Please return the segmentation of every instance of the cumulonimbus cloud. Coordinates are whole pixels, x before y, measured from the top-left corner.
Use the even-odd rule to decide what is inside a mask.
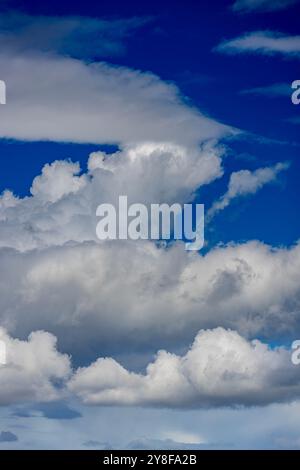
[[[20,403],[57,400],[61,396],[65,381],[70,377],[71,373],[70,360],[68,356],[59,353],[56,348],[56,338],[47,332],[39,331],[31,333],[27,341],[14,338],[7,334],[6,330],[0,328],[0,340],[6,345],[6,364],[0,366],[0,405],[7,405],[16,403]]]

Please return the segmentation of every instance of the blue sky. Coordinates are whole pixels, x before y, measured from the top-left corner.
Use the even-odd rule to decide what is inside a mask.
[[[251,200],[247,212],[241,211],[232,231],[232,223],[226,224],[227,217],[222,222],[222,241],[241,240],[254,237],[272,244],[292,244],[299,235],[299,220],[295,215],[298,200],[297,189],[299,131],[296,125],[288,121],[299,114],[297,107],[292,105],[289,95],[267,96],[260,94],[240,94],[245,90],[269,86],[275,83],[284,83],[290,85],[297,75],[299,59],[276,56],[259,56],[252,54],[227,57],[212,50],[224,39],[241,35],[246,31],[270,29],[288,34],[297,34],[297,6],[271,13],[234,15],[230,8],[230,2],[218,2],[218,9],[214,4],[196,5],[192,1],[189,7],[178,2],[158,6],[153,2],[132,2],[125,6],[116,2],[111,5],[101,2],[101,6],[93,2],[75,2],[71,5],[52,1],[50,6],[28,1],[26,5],[21,2],[13,2],[8,5],[34,15],[81,15],[111,18],[139,16],[147,18],[146,24],[125,40],[125,47],[109,58],[109,62],[155,73],[165,80],[176,84],[189,102],[218,120],[252,135],[228,144],[228,158],[223,162],[228,173],[245,167],[252,169],[286,159],[292,162],[290,173],[284,177],[280,190],[269,188]],[[80,162],[84,169],[89,152],[99,148],[92,143],[87,146],[37,142],[14,142],[1,140],[1,153],[5,156],[1,189],[10,188],[21,196],[28,194],[31,181],[45,163],[66,157]],[[85,60],[102,60],[93,48]],[[21,170],[22,178],[15,178],[15,167]],[[204,193],[205,203],[210,202],[209,194]],[[276,224],[278,209],[282,223]],[[24,165],[24,150],[29,157]],[[261,223],[251,224],[259,218]],[[219,191],[219,186],[212,191]]]
[[[1,320],[1,336],[9,345],[10,363],[0,370],[0,383],[6,384],[0,397],[3,438],[0,447],[17,448],[168,446],[219,448],[300,448],[300,429],[292,417],[299,414],[300,369],[291,365],[289,346],[300,335],[299,154],[299,107],[291,103],[292,81],[299,79],[300,51],[299,2],[295,0],[245,0],[206,2],[130,2],[60,1],[44,2],[9,0],[0,9],[0,76],[7,84],[7,105],[1,105],[0,143],[1,163],[0,194]],[[200,202],[206,206],[205,249],[194,256],[187,255],[181,243],[164,249],[150,243],[98,243],[95,239],[95,208],[101,201],[113,201],[126,190],[132,202]],[[256,419],[262,412],[266,419],[263,427]],[[111,422],[107,437],[102,422]],[[238,431],[250,425],[249,436]],[[128,439],[126,429],[129,422],[132,436]],[[62,444],[66,429],[71,437]],[[16,378],[14,374],[16,364],[21,368]],[[228,423],[236,424],[228,434]],[[38,353],[44,358],[36,364]]]

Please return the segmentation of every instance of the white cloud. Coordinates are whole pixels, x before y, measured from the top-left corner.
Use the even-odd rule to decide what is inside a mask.
[[[181,243],[165,249],[148,242],[101,243],[95,240],[96,206],[102,202],[114,202],[120,194],[126,194],[133,202],[187,202],[198,188],[222,176],[222,147],[215,142],[231,130],[204,116],[186,102],[175,87],[150,74],[100,63],[88,64],[66,57],[27,51],[20,56],[15,43],[1,53],[0,60],[8,87],[8,106],[1,107],[0,136],[27,140],[44,139],[80,142],[121,143],[120,150],[112,155],[97,151],[90,156],[87,173],[82,174],[77,163],[58,161],[47,165],[31,184],[31,197],[19,198],[6,190],[0,198],[0,261],[3,269],[0,278],[0,318],[10,334],[22,338],[38,328],[48,332],[33,333],[27,341],[13,339],[5,333],[13,355],[9,367],[0,372],[0,385],[3,376],[1,403],[59,398],[64,391],[63,384],[70,374],[70,359],[56,350],[53,334],[57,336],[63,352],[73,353],[75,362],[88,363],[105,354],[109,356],[77,372],[69,387],[89,402],[91,397],[106,397],[104,401],[182,406],[230,403],[262,402],[259,386],[268,386],[269,376],[259,375],[256,390],[251,390],[252,376],[259,368],[263,347],[256,348],[238,335],[243,334],[251,337],[257,333],[275,336],[285,328],[289,330],[299,323],[299,245],[289,249],[275,250],[257,242],[217,248],[205,255],[188,256]],[[188,368],[194,361],[198,361],[197,344],[185,356],[173,353],[187,344],[200,328],[213,328],[219,325],[235,328],[239,333],[225,333],[224,348],[235,351],[240,347],[245,357],[255,349],[255,360],[243,386],[233,381],[229,390],[219,369],[220,397],[214,388],[210,397],[207,382],[201,391],[197,382],[203,371],[200,366],[199,376]],[[139,358],[145,352],[146,357],[159,347],[168,348],[172,353],[160,352],[145,376],[122,367],[115,358],[128,355],[129,346]],[[271,176],[270,175],[234,183],[230,198],[251,191]],[[293,396],[293,383],[291,389],[265,395],[266,402]],[[286,353],[267,351],[266,357],[274,357],[282,380],[280,359]],[[286,324],[279,320],[271,331],[269,325],[289,313]],[[162,375],[169,374],[170,381],[164,388],[161,384]],[[243,366],[234,363],[228,372],[235,374]],[[186,378],[195,382],[196,396]],[[180,402],[178,393],[183,390],[187,392]],[[39,361],[31,357],[35,349]],[[204,362],[209,360],[204,349]]]
[[[162,81],[154,74],[100,62],[99,57],[111,56],[124,52],[124,40],[137,29],[152,21],[147,17],[137,17],[122,19],[106,20],[95,18],[70,16],[66,17],[35,16],[14,12],[0,15],[0,58],[1,78],[7,84],[7,105],[0,108],[0,137],[24,140],[43,140],[100,143],[128,143],[146,141],[166,141],[193,144],[212,138],[217,138],[234,131],[203,115],[182,96],[176,86]]]
[[[299,2],[296,0],[236,0],[232,6],[232,10],[240,13],[263,12],[277,11],[285,9]]]
[[[0,279],[0,321],[13,335],[24,336],[36,329],[43,329],[56,335],[62,343],[65,351],[82,360],[101,354],[125,356],[131,351],[138,355],[163,347],[179,348],[185,345],[200,328],[212,328],[218,326],[235,329],[248,337],[259,335],[274,340],[284,334],[289,336],[300,327],[300,287],[299,280],[300,258],[300,245],[285,249],[274,249],[258,242],[252,242],[215,248],[205,255],[188,255],[180,243],[167,250],[157,247],[150,242],[111,241],[102,243],[88,242],[79,244],[70,242],[64,246],[47,248],[20,253],[4,247],[0,252],[0,261],[2,268]]]
[[[299,57],[300,53],[300,36],[290,36],[277,32],[265,30],[266,31],[256,31],[247,33],[237,38],[223,41],[222,43],[217,46],[215,50],[219,52],[230,54],[249,53],[254,53],[268,55],[280,54],[289,57]]]
[[[63,197],[70,194],[75,193],[85,186],[86,180],[85,175],[81,176],[77,176],[80,171],[80,167],[78,163],[74,163],[66,161],[54,161],[51,165],[47,164],[43,167],[42,174],[36,177],[33,181],[31,189],[31,194],[47,202],[54,203],[58,201]]]
[[[230,129],[205,116],[198,110],[187,104],[175,85],[165,83],[153,74],[110,65],[100,62],[88,64],[76,59],[40,53],[17,55],[4,50],[0,54],[1,79],[5,81],[7,86],[7,105],[0,108],[0,137],[27,140],[43,140],[97,143],[123,143],[149,141],[164,141],[192,145],[230,133]]]
[[[209,183],[223,174],[221,158],[223,151],[222,147],[212,144],[203,145],[202,148],[187,147],[166,143],[149,143],[127,146],[110,156],[102,152],[91,153],[88,163],[89,172],[79,175],[80,171],[78,164],[67,161],[57,161],[44,167],[41,174],[34,179],[31,189],[32,197],[18,199],[7,190],[0,198],[0,246],[16,248],[21,251],[53,245],[61,245],[71,240],[79,242],[96,241],[96,207],[103,202],[117,203],[119,195],[126,194],[129,202],[150,203],[163,203],[184,202],[193,197],[193,192],[202,185]]]
[[[5,406],[18,403],[55,401],[67,396],[78,398],[86,405],[136,405],[173,408],[179,408],[246,405],[264,405],[276,401],[289,401],[300,395],[300,378],[298,369],[291,363],[289,351],[282,347],[272,349],[258,340],[248,341],[235,331],[217,328],[212,330],[201,330],[186,353],[179,355],[162,350],[157,353],[153,362],[149,363],[144,374],[129,371],[111,357],[100,358],[86,367],[80,367],[72,372],[70,358],[66,355],[59,352],[56,347],[57,340],[53,335],[44,331],[38,331],[31,333],[27,341],[13,338],[1,328],[0,337],[7,347],[7,364],[0,367],[0,405]],[[180,441],[191,443],[199,439],[181,432],[177,437]],[[175,433],[168,438],[176,438]]]
[[[260,168],[252,172],[248,170],[242,170],[234,172],[230,175],[230,178],[227,191],[220,199],[213,203],[207,214],[208,220],[210,220],[215,214],[228,206],[232,200],[238,197],[256,193],[259,190],[266,184],[274,181],[276,178],[279,172],[288,169],[289,165],[288,163],[277,163],[275,166],[271,167]]]
[[[88,367],[78,369],[69,383],[69,390],[80,397],[86,405],[145,405],[175,407],[186,407],[246,405],[260,405],[275,401],[285,401],[299,396],[300,388],[300,377],[298,372],[291,364],[289,352],[282,348],[271,349],[266,345],[257,340],[249,342],[233,331],[218,329],[199,332],[188,352],[181,357],[163,350],[159,351],[154,361],[148,365],[145,375],[130,372],[111,358],[101,358]]]
[[[36,329],[50,331],[63,341],[65,351],[77,355],[98,355],[99,343],[103,353],[125,355],[129,345],[135,345],[137,356],[143,344],[143,351],[153,351],[156,347],[183,346],[199,329],[220,326],[233,328],[248,336],[262,334],[273,337],[298,325],[300,289],[298,278],[300,259],[298,245],[289,249],[275,250],[258,242],[216,248],[204,255],[190,256],[185,252],[183,242],[165,249],[150,242],[111,241],[99,242],[96,238],[96,207],[102,202],[114,202],[119,194],[128,194],[129,201],[150,202],[184,202],[192,197],[196,188],[213,180],[222,174],[221,161],[221,149],[210,144],[198,149],[163,143],[146,143],[135,146],[129,146],[110,156],[98,151],[90,156],[87,173],[79,173],[79,166],[71,162],[56,162],[45,167],[41,175],[35,178],[31,190],[33,196],[20,199],[6,191],[0,199],[0,259],[3,274],[0,278],[0,316],[2,323],[11,332],[23,337]],[[237,173],[231,180],[227,198],[253,192],[275,176],[283,166],[261,169],[256,173]]]
[[[58,399],[61,395],[64,384],[71,374],[70,361],[68,356],[59,353],[56,349],[56,338],[52,335],[43,331],[39,331],[31,333],[27,341],[13,338],[8,335],[5,330],[0,329],[0,339],[5,343],[7,351],[7,364],[0,366],[0,405],[7,405],[21,402],[22,403],[33,401],[50,401]]]

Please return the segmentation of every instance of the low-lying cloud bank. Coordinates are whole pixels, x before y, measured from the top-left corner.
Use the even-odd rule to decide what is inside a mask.
[[[100,358],[89,366],[72,371],[70,357],[59,353],[56,348],[56,338],[47,332],[36,332],[31,334],[26,342],[11,338],[3,329],[0,338],[7,344],[7,365],[0,367],[0,404],[4,405],[36,401],[40,402],[57,400],[70,395],[78,398],[88,405],[133,405],[178,408],[247,405],[265,405],[269,403],[293,400],[300,397],[300,376],[299,369],[291,364],[289,351],[282,347],[271,348],[258,340],[248,341],[234,331],[218,328],[211,330],[200,330],[186,354],[180,355],[161,350],[157,353],[153,362],[148,365],[145,373],[135,373],[128,370],[112,358]]]

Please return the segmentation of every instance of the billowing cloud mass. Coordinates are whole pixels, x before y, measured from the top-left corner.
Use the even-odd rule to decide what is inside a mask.
[[[57,161],[44,167],[41,174],[34,179],[31,189],[32,197],[18,199],[9,191],[4,192],[0,199],[0,246],[15,248],[22,251],[54,245],[61,245],[70,241],[82,242],[96,240],[96,208],[100,203],[107,202],[117,204],[119,195],[127,194],[129,203],[135,202],[144,203],[162,203],[185,202],[192,197],[195,190],[221,176],[223,172],[221,157],[225,149],[214,144],[205,144],[202,148],[186,147],[165,143],[144,143],[139,145],[128,145],[118,152],[108,155],[103,152],[95,152],[90,155],[87,173],[80,174],[79,165],[70,161]]]
[[[238,197],[256,193],[259,190],[266,184],[275,180],[279,172],[280,172],[289,168],[289,163],[279,163],[272,167],[260,168],[252,172],[248,170],[242,170],[234,172],[230,175],[230,178],[227,191],[221,198],[214,203],[207,213],[208,219],[211,219],[215,214],[228,206],[232,200]]]
[[[266,31],[256,31],[247,33],[237,38],[226,40],[217,46],[215,50],[222,53],[232,54],[251,53],[266,55],[280,54],[289,57],[294,57],[298,58],[300,55],[300,36],[290,36],[277,32],[265,30]]]
[[[232,6],[232,10],[241,13],[262,12],[266,12],[277,11],[282,10],[297,3],[299,0],[236,0]]]
[[[7,364],[0,366],[0,405],[6,405],[19,402],[42,401],[51,401],[59,398],[61,394],[61,389],[65,380],[69,378],[71,372],[69,356],[60,354],[56,349],[56,339],[53,335],[42,331],[31,333],[27,341],[18,340],[9,336],[4,329],[0,329],[0,340],[6,345],[7,353]]]
[[[100,358],[86,367],[82,367],[72,372],[69,357],[58,352],[56,348],[56,337],[43,331],[32,333],[26,342],[10,337],[2,328],[1,339],[7,346],[7,365],[0,368],[0,406],[22,402],[51,402],[66,396],[78,398],[88,405],[134,405],[172,407],[199,407],[249,405],[264,405],[271,402],[285,401],[299,398],[300,388],[300,379],[299,370],[291,363],[289,351],[281,346],[273,349],[258,340],[248,341],[232,330],[226,330],[220,327],[212,330],[201,330],[186,353],[179,355],[162,350],[157,353],[153,362],[149,363],[144,374],[129,371],[111,357]]]
[[[223,176],[222,158],[226,151],[221,139],[234,131],[203,114],[186,100],[174,85],[164,82],[153,74],[97,62],[84,61],[80,38],[92,30],[105,35],[98,53],[104,55],[109,47],[119,54],[123,38],[147,19],[109,24],[97,20],[72,18],[63,22],[56,18],[41,19],[37,25],[30,17],[19,16],[20,27],[12,16],[13,32],[0,32],[0,40],[5,42],[0,55],[1,78],[7,82],[7,105],[0,108],[0,137],[28,140],[44,140],[118,144],[118,151],[109,154],[98,150],[89,156],[87,171],[82,171],[78,163],[65,160],[47,164],[33,180],[28,197],[21,198],[8,189],[0,196],[0,318],[2,328],[0,336],[7,346],[8,363],[0,369],[0,404],[62,400],[69,397],[82,400],[85,404],[184,407],[265,404],[299,397],[299,379],[285,348],[270,348],[252,338],[263,337],[272,344],[282,335],[296,330],[300,324],[300,243],[288,248],[275,249],[258,241],[214,247],[208,253],[187,253],[182,242],[166,244],[147,241],[99,241],[96,237],[96,207],[102,203],[117,203],[119,195],[127,195],[129,203],[183,203],[193,201],[198,190]],[[284,163],[252,172],[245,170],[232,174],[227,192],[218,203],[224,207],[235,197],[254,193],[286,167]],[[262,49],[290,47],[290,38],[283,44],[266,32],[267,45]],[[41,24],[44,29],[43,41],[37,46],[28,40]],[[297,40],[293,42],[293,52],[297,51]]]
[[[165,407],[187,406],[246,405],[261,404],[299,397],[300,387],[300,374],[291,363],[289,352],[282,348],[271,349],[259,341],[248,342],[235,332],[218,328],[218,329],[199,332],[188,352],[181,357],[163,350],[159,351],[153,363],[147,365],[146,375],[131,373],[111,358],[101,358],[88,367],[79,369],[69,383],[70,390],[81,398],[85,403],[96,405],[111,404],[167,406]]]
[[[183,202],[192,198],[194,190],[222,175],[221,158],[222,149],[211,144],[198,150],[169,144],[148,144],[129,146],[112,155],[97,152],[90,155],[87,173],[81,173],[78,165],[67,161],[57,161],[45,167],[32,183],[31,196],[21,199],[6,191],[0,199],[0,262],[3,270],[0,279],[0,309],[1,323],[12,334],[23,337],[38,329],[55,334],[62,343],[64,352],[72,353],[80,361],[97,356],[101,344],[101,354],[125,356],[130,346],[152,352],[161,347],[180,347],[193,338],[199,329],[221,326],[234,329],[250,338],[262,334],[271,339],[298,326],[300,321],[300,287],[299,283],[300,251],[298,243],[289,249],[274,249],[258,242],[215,247],[206,254],[187,254],[181,241],[167,248],[148,241],[100,241],[96,239],[96,207],[103,202],[115,202],[119,194],[127,194],[130,202]],[[279,165],[273,168],[259,169],[257,173],[239,172],[233,176],[230,185],[230,197],[253,192],[276,175],[283,167]]]
[[[300,287],[299,283],[300,245],[287,249],[274,249],[258,242],[215,248],[205,255],[187,254],[181,243],[168,249],[157,247],[150,242],[111,241],[102,243],[88,242],[79,245],[75,243],[22,253],[9,249],[2,249],[0,253],[2,270],[0,288],[1,323],[12,333],[23,336],[28,334],[34,329],[44,329],[58,336],[64,351],[71,353],[78,359],[97,354],[124,355],[133,350],[152,351],[161,347],[181,347],[192,338],[200,328],[212,328],[218,326],[235,329],[240,333],[249,337],[261,335],[273,340],[281,336],[298,330],[300,319]]]

